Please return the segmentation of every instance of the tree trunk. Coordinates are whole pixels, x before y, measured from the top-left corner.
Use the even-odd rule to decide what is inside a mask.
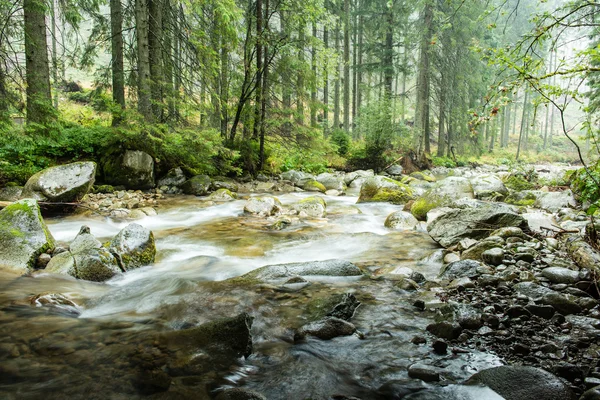
[[[324,61],[323,74],[323,105],[324,109],[323,114],[323,122],[324,136],[327,136],[329,131],[329,73],[328,68],[329,64],[328,62],[329,58],[327,56]],[[325,24],[324,28],[323,39],[325,49],[329,49],[329,32],[327,27]]]
[[[520,130],[518,145],[518,147],[516,155],[516,160],[518,160],[520,155],[522,144],[524,133],[526,122],[526,118],[528,95],[528,91],[526,87],[524,90],[524,97],[522,114]]]
[[[393,92],[392,89],[394,73],[393,56],[393,35],[394,19],[392,7],[388,6],[385,16],[386,29],[383,61],[384,81],[384,94],[386,101],[391,101]]]
[[[125,86],[124,65],[123,42],[122,28],[123,20],[122,5],[120,0],[110,0],[111,32],[111,52],[112,60],[111,64],[112,80],[112,96],[113,100],[118,107],[113,111],[112,120],[112,125],[117,127],[122,121],[122,112],[125,108]]]
[[[156,121],[163,121],[164,117],[163,96],[163,53],[162,49],[163,29],[163,23],[162,18],[163,6],[162,2],[167,0],[148,0],[149,22],[149,32],[148,40],[149,48],[150,80],[151,88],[151,104],[152,112]]]
[[[363,92],[362,88],[363,82],[363,72],[362,68],[363,60],[363,48],[364,18],[362,12],[358,19],[358,47],[357,51],[358,55],[358,65],[354,65],[357,72],[356,101],[357,103],[357,112],[356,116],[360,116],[360,111],[362,104],[362,100]]]
[[[298,57],[300,68],[297,75],[297,98],[296,121],[297,125],[304,125],[305,122],[304,117],[305,85],[304,73],[305,61],[305,30],[306,28],[305,21],[301,21],[299,29],[298,38],[299,47],[298,52]]]
[[[46,124],[55,119],[55,113],[52,108],[46,35],[46,27],[45,16],[46,8],[45,3],[41,0],[23,0],[23,7],[25,39],[26,73],[27,123]]]
[[[311,87],[311,93],[310,116],[310,121],[311,127],[315,128],[317,125],[317,53],[315,44],[317,39],[317,29],[316,22],[312,22],[312,29],[313,43],[311,51],[311,70],[312,74]]]
[[[439,102],[439,110],[438,133],[438,143],[437,156],[440,157],[444,156],[445,152],[445,142],[446,140],[444,132],[445,117],[446,103],[446,74],[442,72],[441,77],[441,86]]]
[[[264,149],[265,141],[265,132],[266,108],[269,94],[268,87],[269,61],[268,62],[269,52],[269,48],[265,43],[263,54],[264,54],[263,69],[263,85],[262,83],[263,94],[261,100],[260,136],[259,141],[259,162],[258,169],[259,171],[263,170],[265,159],[265,153]],[[268,31],[269,28],[267,16],[269,15],[269,0],[265,0],[264,21],[264,30]]]
[[[137,46],[138,66],[138,112],[148,121],[154,121],[151,105],[150,70],[148,34],[148,5],[146,0],[135,0],[135,10]]]
[[[253,138],[258,140],[260,132],[260,122],[262,99],[263,92],[262,83],[263,58],[262,49],[263,51],[262,42],[263,41],[262,34],[263,30],[262,29],[263,20],[262,11],[262,0],[256,0],[256,65],[257,71],[256,82],[255,113],[255,117],[253,129]]]
[[[229,57],[228,44],[225,38],[221,37],[220,64],[220,83],[219,87],[220,91],[219,95],[220,111],[220,124],[221,134],[223,138],[227,138],[228,120],[228,112],[229,90],[228,91]]]
[[[334,129],[338,129],[340,126],[340,66],[339,57],[336,60],[336,70],[334,88]],[[341,27],[339,20],[337,20],[335,33],[334,44],[336,52],[340,51],[339,50],[339,43],[340,41],[339,34]]]
[[[357,36],[357,30],[358,20],[357,16],[358,4],[358,0],[354,0],[353,5],[354,12],[352,20],[352,121],[353,127],[355,124],[355,120],[357,116]]]
[[[54,89],[52,93],[54,108],[58,110],[58,98],[59,76],[58,61],[57,46],[56,23],[56,8],[54,0],[49,0],[50,6],[51,16],[50,14],[51,22],[52,50],[52,67],[53,87]]]
[[[174,34],[176,31],[173,23],[174,9],[171,4],[171,0],[163,0],[163,24],[164,40],[162,52],[162,56],[164,69],[164,79],[163,95],[166,99],[167,103],[167,112],[165,116],[164,121],[175,120],[175,103],[173,85],[174,80],[173,61],[175,58],[174,41],[175,43]]]
[[[344,38],[343,61],[344,83],[344,94],[343,98],[344,116],[344,128],[348,133],[350,130],[350,45],[349,43],[350,33],[349,4],[350,0],[344,0],[344,9],[343,13],[344,25]]]
[[[432,4],[428,0],[424,7],[422,15],[423,25],[424,30],[421,40],[420,49],[419,70],[417,86],[417,93],[415,117],[415,129],[417,153],[425,152],[429,154],[430,150],[429,135],[430,137],[429,113],[430,70],[429,48],[433,32],[432,30],[433,14]]]

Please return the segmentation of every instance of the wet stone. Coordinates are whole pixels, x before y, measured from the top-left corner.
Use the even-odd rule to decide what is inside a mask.
[[[439,338],[447,339],[452,340],[458,338],[462,331],[462,329],[460,325],[456,323],[452,323],[444,321],[443,322],[433,323],[427,326],[427,331]]]
[[[447,342],[446,342],[442,340],[436,340],[432,345],[433,351],[437,354],[443,355],[447,353],[448,346]]]
[[[440,375],[436,368],[427,365],[421,364],[412,364],[408,369],[408,376],[415,379],[419,379],[425,382],[438,382],[440,379]]]

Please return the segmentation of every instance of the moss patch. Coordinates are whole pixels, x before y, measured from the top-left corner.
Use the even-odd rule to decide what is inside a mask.
[[[513,190],[520,191],[533,189],[535,186],[534,184],[528,181],[521,175],[515,174],[511,174],[513,175],[508,176],[504,181],[505,186]]]
[[[416,219],[421,221],[425,221],[427,217],[427,213],[431,210],[438,207],[442,205],[443,202],[439,199],[433,200],[429,200],[424,197],[419,197],[412,205],[410,210],[412,214]]]

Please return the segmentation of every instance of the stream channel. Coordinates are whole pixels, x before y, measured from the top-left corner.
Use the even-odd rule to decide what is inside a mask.
[[[394,231],[384,227],[385,217],[403,207],[384,203],[356,204],[357,193],[339,197],[322,196],[327,200],[327,218],[299,221],[282,230],[268,230],[272,220],[243,214],[244,200],[216,204],[191,196],[172,196],[162,201],[157,214],[136,222],[154,231],[158,255],[155,265],[128,272],[101,284],[43,273],[17,279],[0,276],[0,350],[3,360],[0,369],[0,397],[11,399],[93,398],[112,399],[145,398],[130,382],[136,364],[148,361],[134,356],[141,346],[138,339],[148,333],[181,329],[245,312],[253,316],[253,355],[209,368],[197,375],[173,378],[168,390],[152,394],[149,398],[209,398],[225,388],[242,387],[262,393],[267,399],[321,399],[355,397],[365,400],[380,398],[375,391],[388,381],[408,381],[407,366],[422,361],[443,367],[442,384],[457,383],[479,370],[503,364],[496,356],[474,350],[441,356],[433,353],[430,346],[410,343],[414,335],[423,335],[433,316],[413,308],[414,293],[398,288],[395,281],[378,276],[406,266],[430,279],[436,277],[442,265],[442,249],[423,231]],[[311,284],[297,291],[286,291],[274,285],[239,286],[222,282],[265,265],[333,259],[349,260],[373,275],[360,278],[307,277]],[[360,334],[325,340],[310,337],[294,344],[294,331],[328,310],[343,293],[353,293],[361,303],[352,320]],[[69,243],[84,224],[104,243],[128,223],[97,217],[76,215],[46,220],[56,241]],[[27,297],[45,292],[62,293],[77,304],[77,311],[67,305],[60,311],[28,306]],[[302,200],[308,193],[276,194],[284,205]],[[413,384],[426,385],[417,379]]]

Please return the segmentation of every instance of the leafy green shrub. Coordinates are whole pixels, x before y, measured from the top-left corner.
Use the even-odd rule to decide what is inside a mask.
[[[456,164],[451,158],[447,157],[441,157],[433,156],[432,160],[433,166],[437,167],[441,167],[452,168],[456,167]]]
[[[393,149],[393,138],[400,135],[400,128],[392,122],[391,113],[391,109],[389,101],[381,101],[369,105],[361,111],[361,116],[357,122],[357,133],[364,138],[365,150],[365,162],[369,167],[379,171],[385,167],[387,154]]]
[[[583,168],[576,171],[570,175],[570,184],[573,191],[578,195],[581,200],[590,202],[592,205],[588,210],[588,214],[593,214],[596,210],[600,209],[600,187],[595,183],[600,181],[600,160],[588,167],[589,173]]]

